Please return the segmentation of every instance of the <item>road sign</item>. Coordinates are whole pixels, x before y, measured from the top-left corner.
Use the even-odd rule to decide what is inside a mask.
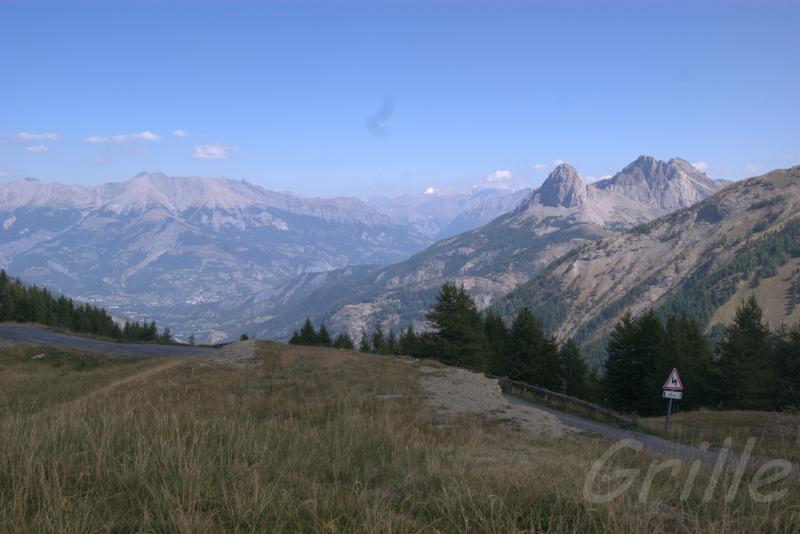
[[[678,373],[677,369],[673,369],[667,380],[663,386],[663,390],[682,391],[683,389],[682,383]]]
[[[669,426],[672,409],[672,404],[674,399],[682,399],[682,394],[683,386],[677,370],[678,369],[674,368],[663,386],[663,398],[669,399],[665,423],[665,433],[669,431]]]

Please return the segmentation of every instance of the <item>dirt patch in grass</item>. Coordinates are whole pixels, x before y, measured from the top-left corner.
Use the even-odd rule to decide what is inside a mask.
[[[534,437],[548,436],[557,438],[564,437],[568,432],[577,431],[562,424],[552,415],[537,409],[510,404],[503,397],[499,382],[495,379],[488,378],[481,374],[457,368],[443,367],[438,369],[425,365],[419,365],[423,373],[418,380],[426,395],[428,403],[449,413],[481,415],[495,421],[501,422],[515,429],[523,431]]]
[[[198,358],[197,362],[224,367],[236,368],[247,367],[256,365],[261,362],[257,357],[257,341],[253,340],[248,340],[228,344],[218,350]]]

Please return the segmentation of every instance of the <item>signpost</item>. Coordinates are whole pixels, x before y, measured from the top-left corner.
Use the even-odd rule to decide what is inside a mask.
[[[667,414],[665,424],[665,433],[668,433],[670,420],[672,409],[672,405],[673,399],[681,399],[683,388],[682,383],[676,368],[674,368],[663,386],[663,391],[662,396],[668,400]]]

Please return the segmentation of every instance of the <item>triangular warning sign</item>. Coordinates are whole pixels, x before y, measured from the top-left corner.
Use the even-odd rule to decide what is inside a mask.
[[[663,387],[664,390],[682,391],[683,389],[682,383],[678,373],[677,369],[673,369]]]

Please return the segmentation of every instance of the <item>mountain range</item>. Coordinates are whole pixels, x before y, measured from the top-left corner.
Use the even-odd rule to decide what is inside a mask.
[[[421,234],[435,240],[447,238],[463,232],[477,228],[489,222],[498,216],[512,210],[530,193],[531,189],[523,189],[512,191],[496,188],[482,188],[476,187],[469,193],[463,193],[447,190],[440,190],[430,187],[422,194],[391,197],[372,197],[367,202],[370,206],[389,217],[392,222],[412,228]]]
[[[424,315],[445,280],[465,285],[481,309],[493,307],[509,318],[524,306],[532,309],[558,338],[574,338],[591,352],[604,341],[609,329],[625,310],[692,314],[711,335],[731,318],[737,303],[751,294],[759,297],[772,324],[800,320],[800,167],[732,183],[712,179],[681,158],[662,161],[642,155],[608,179],[587,183],[569,163],[557,166],[537,189],[520,191],[484,190],[465,195],[438,193],[364,202],[351,198],[317,199],[270,191],[250,183],[219,178],[178,178],[144,172],[127,181],[91,187],[48,183],[27,179],[0,185],[0,266],[26,281],[43,285],[77,299],[104,306],[120,318],[155,319],[181,336],[216,342],[246,333],[284,340],[306,317],[356,337],[376,326],[396,330],[410,324],[426,329]],[[434,236],[457,233],[431,243]]]
[[[587,347],[604,343],[606,335],[623,313],[630,311],[635,315],[653,308],[663,314],[689,314],[712,336],[733,319],[737,305],[754,295],[765,310],[765,317],[773,328],[800,322],[800,167],[793,167],[735,183],[696,204],[620,234],[589,245],[559,259],[497,302],[495,307],[508,317],[527,306],[543,320],[547,329],[561,338],[573,338]]]
[[[49,287],[74,298],[103,306],[120,317],[151,320],[170,325],[178,335],[216,341],[233,334],[219,326],[231,319],[230,313],[254,294],[266,295],[302,274],[326,272],[354,265],[384,265],[403,260],[430,244],[431,238],[417,231],[409,221],[397,221],[355,198],[316,199],[271,191],[249,183],[221,178],[172,177],[159,173],[141,173],[127,181],[90,187],[43,182],[32,178],[0,184],[0,267],[27,281]],[[507,192],[471,195],[472,201],[464,203],[464,211],[482,206],[485,201],[505,196]],[[453,221],[444,218],[440,221],[445,226]],[[453,210],[453,220],[463,213]],[[480,225],[479,219],[467,224]]]
[[[285,337],[306,314],[336,330],[345,330],[355,337],[378,324],[387,329],[413,324],[424,329],[424,312],[429,307],[442,283],[449,280],[464,285],[482,308],[504,296],[553,261],[580,246],[597,241],[692,204],[720,190],[724,184],[711,179],[684,160],[676,158],[665,162],[643,155],[609,179],[586,184],[575,168],[567,164],[557,166],[540,187],[530,192],[516,208],[481,227],[437,242],[409,259],[389,266],[355,269],[344,272],[308,275],[286,287],[283,293],[254,297],[246,306],[251,317],[269,316],[269,320],[248,324],[262,336]]]

